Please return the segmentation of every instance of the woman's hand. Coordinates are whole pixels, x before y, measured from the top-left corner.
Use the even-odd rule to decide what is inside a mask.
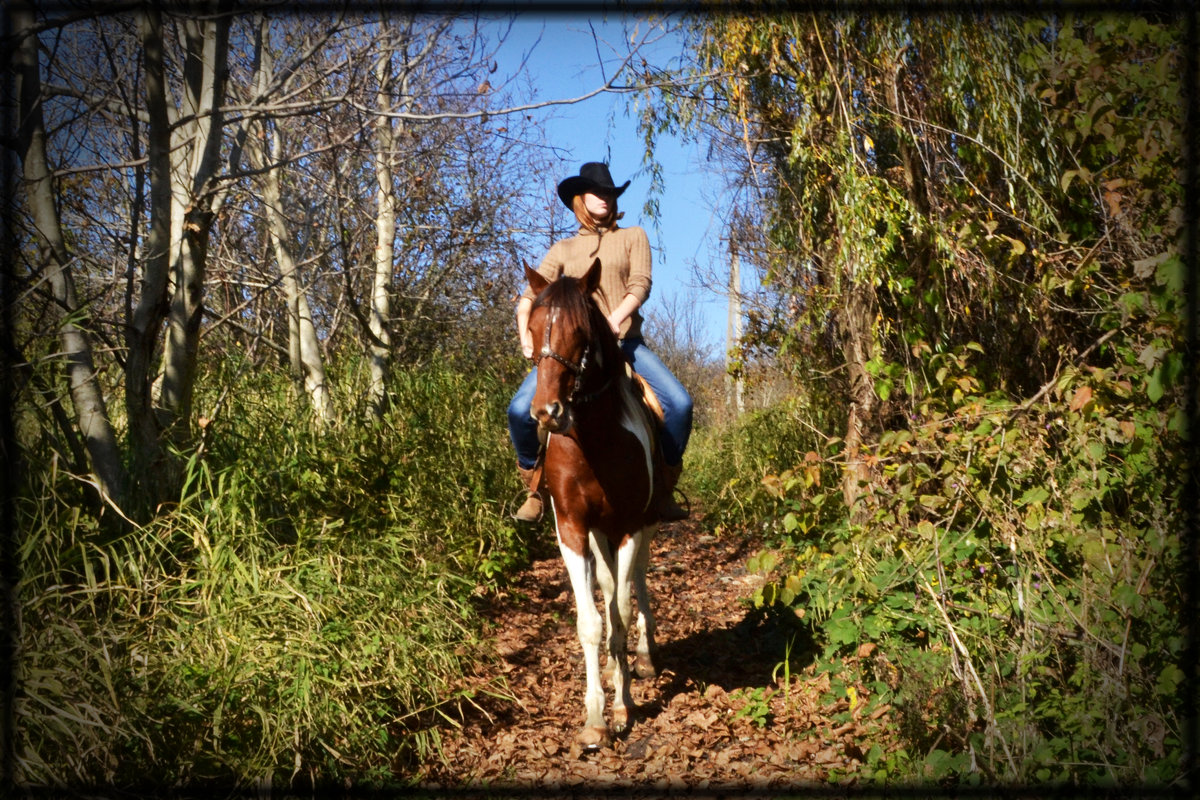
[[[525,297],[521,297],[517,303],[516,320],[522,353],[526,359],[532,359],[534,346],[532,335],[528,326],[528,322],[532,306],[532,301]]]
[[[625,316],[620,316],[615,312],[607,316],[606,319],[611,329],[615,335],[620,336],[621,326],[624,322]]]
[[[621,334],[621,327],[625,322],[641,305],[640,301],[633,295],[627,294],[622,301],[606,318],[612,330],[619,338]]]

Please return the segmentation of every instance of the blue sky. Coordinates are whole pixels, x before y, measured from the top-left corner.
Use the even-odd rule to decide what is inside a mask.
[[[548,179],[554,182],[576,172],[585,161],[608,160],[616,183],[633,180],[620,201],[626,225],[640,224],[647,230],[654,248],[654,287],[645,312],[670,296],[697,309],[704,341],[719,357],[725,350],[726,310],[725,297],[698,285],[695,266],[707,271],[713,258],[721,259],[721,224],[710,207],[721,186],[695,144],[686,144],[674,137],[662,137],[655,153],[663,168],[664,190],[657,227],[643,212],[651,179],[642,170],[643,146],[635,113],[627,110],[632,95],[603,94],[576,104],[555,106],[535,112],[543,121],[547,142],[567,155],[568,171]],[[498,76],[512,74],[525,54],[530,53],[526,69],[538,101],[579,97],[604,83],[598,59],[604,58],[610,74],[619,62],[612,48],[619,48],[636,24],[639,33],[648,30],[646,21],[569,14],[549,15],[519,15],[500,54]],[[679,56],[680,44],[676,37],[661,40],[643,54],[655,64]],[[590,25],[601,42],[599,56]]]

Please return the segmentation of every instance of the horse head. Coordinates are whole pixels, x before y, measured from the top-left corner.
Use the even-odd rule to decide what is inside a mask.
[[[602,366],[603,355],[598,337],[609,331],[591,297],[599,284],[601,269],[600,262],[597,258],[582,278],[562,277],[552,283],[526,265],[526,275],[536,296],[528,323],[534,346],[533,359],[538,370],[537,382],[530,413],[543,430],[555,433],[567,433],[574,421],[573,407],[586,374]]]

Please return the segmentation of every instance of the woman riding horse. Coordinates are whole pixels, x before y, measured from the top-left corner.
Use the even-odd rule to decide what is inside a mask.
[[[577,175],[566,178],[556,187],[561,200],[575,215],[581,227],[574,236],[554,243],[536,270],[550,282],[562,276],[580,278],[598,258],[602,270],[597,291],[592,295],[620,342],[620,346],[634,371],[650,385],[664,413],[659,442],[665,462],[666,485],[660,499],[659,516],[664,521],[684,519],[688,513],[673,500],[673,490],[680,474],[683,456],[692,428],[692,400],[689,393],[645,343],[641,336],[642,318],[639,310],[651,291],[651,253],[647,235],[641,227],[620,228],[617,200],[631,182],[615,186],[606,163],[590,162],[583,165]],[[508,407],[509,432],[516,452],[518,469],[529,495],[515,515],[518,520],[529,522],[539,519],[543,510],[534,471],[540,447],[537,423],[529,412],[537,381],[536,366],[522,383]],[[528,322],[534,296],[528,288],[517,303],[516,319],[523,355],[531,359],[535,353]]]
[[[551,283],[533,269],[526,268],[527,279],[536,294],[528,321],[533,340],[541,345],[535,356],[539,374],[530,408],[546,438],[541,466],[546,494],[552,510],[559,547],[575,598],[577,631],[584,656],[585,689],[584,696],[585,722],[575,742],[582,748],[597,750],[611,741],[611,734],[627,735],[635,708],[631,691],[631,675],[647,678],[657,675],[654,615],[646,581],[650,548],[660,517],[655,499],[662,487],[655,425],[606,315],[593,298],[600,285],[601,263],[597,258],[582,279],[564,276]],[[606,721],[600,653],[607,652],[606,672],[613,691],[611,727]],[[626,637],[634,628],[632,591],[637,594],[637,646],[631,672]],[[593,599],[596,585],[604,592],[603,615],[598,613]]]

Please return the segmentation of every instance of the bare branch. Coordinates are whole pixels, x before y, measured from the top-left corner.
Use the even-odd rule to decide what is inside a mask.
[[[604,93],[617,94],[629,94],[655,89],[678,87],[702,83],[716,77],[718,73],[709,73],[695,78],[658,81],[623,85],[614,83],[616,76],[595,89],[575,97],[548,100],[491,110],[486,109],[466,112],[441,112],[426,114],[414,112],[384,112],[349,101],[347,104],[359,111],[408,121],[425,122],[454,119],[460,120],[506,116],[559,105],[571,105],[580,103]]]
[[[14,31],[11,35],[0,39],[0,45],[9,53],[18,46],[19,41],[30,35],[37,36],[45,32],[69,26],[74,23],[104,16],[112,16],[136,10],[143,5],[142,0],[134,0],[134,2],[117,3],[106,5],[99,9],[93,8],[88,8],[58,17],[41,20]]]

